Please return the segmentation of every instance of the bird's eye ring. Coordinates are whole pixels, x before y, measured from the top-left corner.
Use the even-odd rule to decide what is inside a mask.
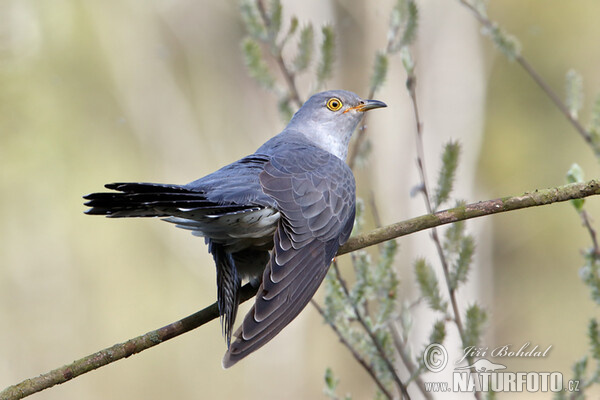
[[[326,104],[327,108],[332,111],[337,111],[341,109],[343,105],[342,101],[339,99],[334,97],[329,99]]]

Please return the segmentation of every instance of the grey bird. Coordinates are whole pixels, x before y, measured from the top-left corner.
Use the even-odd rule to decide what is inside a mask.
[[[111,217],[159,217],[204,238],[216,264],[217,295],[222,327],[228,348],[223,360],[223,367],[228,368],[267,343],[295,318],[308,303],[322,282],[338,249],[351,235],[355,214],[355,180],[352,172],[345,162],[350,139],[365,111],[386,106],[382,101],[362,99],[350,91],[335,90],[315,94],[298,110],[284,130],[261,146],[256,152],[193,182],[183,185],[147,183],[112,183],[104,186],[114,192],[87,194],[85,205],[91,207],[86,213]],[[235,341],[231,342],[232,331],[238,308],[242,280],[248,280],[258,287],[254,304],[235,333]]]

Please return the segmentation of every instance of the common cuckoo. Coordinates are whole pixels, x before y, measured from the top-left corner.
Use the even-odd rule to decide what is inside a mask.
[[[298,110],[284,130],[261,146],[256,152],[193,182],[183,185],[147,183],[112,183],[104,186],[114,191],[86,195],[87,214],[104,215],[111,217],[159,217],[204,238],[216,264],[217,295],[222,327],[228,348],[222,364],[226,369],[266,344],[297,316],[310,300],[320,285],[338,249],[350,237],[355,215],[355,183],[352,171],[345,162],[351,136],[366,111],[386,106],[383,102],[362,99],[352,92],[335,90],[315,94]],[[254,304],[235,333],[235,341],[231,342],[232,331],[238,308],[242,280],[248,280],[258,287]]]

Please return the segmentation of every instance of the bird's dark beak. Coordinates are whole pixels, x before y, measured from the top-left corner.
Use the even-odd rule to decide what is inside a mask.
[[[350,108],[345,111],[344,113],[349,111],[351,110],[355,110],[361,112],[365,112],[373,109],[387,107],[387,106],[384,102],[376,100],[362,100],[361,104],[358,105]]]

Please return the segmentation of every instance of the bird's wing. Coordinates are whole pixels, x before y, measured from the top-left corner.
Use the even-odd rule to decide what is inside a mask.
[[[348,239],[353,226],[355,207],[355,187],[352,172],[342,160],[326,152],[308,145],[304,150],[296,148],[273,157],[260,175],[260,182],[265,193],[273,198],[281,215],[274,238],[274,247],[263,276],[263,281],[258,291],[254,305],[235,334],[236,340],[229,348],[223,360],[224,368],[229,367],[268,342],[298,315],[311,299],[323,280],[339,246]]]

